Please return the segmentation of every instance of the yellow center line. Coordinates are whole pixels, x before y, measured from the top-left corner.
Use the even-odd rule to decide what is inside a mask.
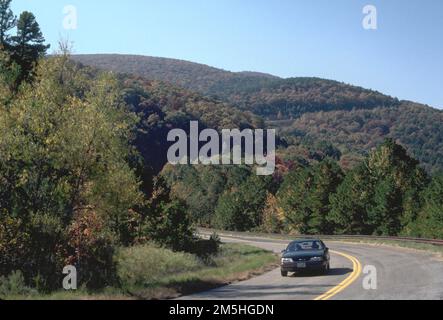
[[[360,275],[362,271],[362,267],[360,262],[359,261],[359,260],[354,257],[347,254],[335,251],[330,251],[333,253],[344,257],[350,260],[353,264],[353,272],[342,282],[341,283],[324,294],[314,299],[315,300],[328,300],[344,290],[356,281]]]

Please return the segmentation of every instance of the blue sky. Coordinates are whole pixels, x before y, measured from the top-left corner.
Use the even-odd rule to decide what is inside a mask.
[[[107,0],[13,0],[13,8],[16,14],[26,9],[35,13],[47,40],[55,48],[60,38],[67,38],[74,43],[74,53],[126,53],[176,58],[202,63],[232,71],[261,71],[285,77],[302,76],[314,76],[337,80],[374,89],[394,96],[443,108],[443,0],[435,0],[226,0],[129,0],[123,1]],[[362,27],[363,7],[369,4],[375,5],[378,13],[378,30],[366,30]],[[78,15],[78,29],[67,31],[63,28],[63,8],[67,5],[75,5]]]

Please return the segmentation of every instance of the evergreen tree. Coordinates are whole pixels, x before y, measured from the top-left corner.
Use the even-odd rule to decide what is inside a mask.
[[[309,227],[309,222],[311,215],[311,209],[307,201],[309,194],[313,187],[313,176],[310,168],[297,168],[291,171],[285,178],[282,185],[277,194],[278,202],[285,214],[286,223],[289,231],[304,234],[308,233]]]
[[[152,197],[149,201],[145,221],[143,233],[148,239],[177,251],[181,251],[189,249],[194,241],[192,223],[188,214],[186,204],[182,201],[171,196],[171,191],[166,182],[161,176],[155,178]]]
[[[428,177],[417,161],[409,156],[404,148],[391,140],[387,141],[371,154],[362,165],[350,173],[338,190],[337,194],[332,197],[332,208],[328,220],[335,224],[336,232],[341,233],[359,233],[383,235],[397,235],[402,232],[407,234],[411,224],[416,220],[420,206],[420,195],[428,183]]]
[[[17,20],[15,16],[10,8],[12,0],[0,0],[0,49],[4,49],[9,50],[11,45],[9,32],[16,27]]]
[[[328,221],[335,234],[371,234],[372,231],[369,225],[367,213],[367,208],[372,198],[372,188],[367,185],[371,183],[367,170],[364,165],[360,165],[347,174],[342,184],[337,188],[337,192],[331,196],[331,210],[328,215]]]
[[[265,207],[268,192],[267,187],[269,185],[271,177],[259,177],[255,175],[251,175],[248,179],[239,186],[227,190],[219,199],[215,214],[214,223],[216,227],[227,230],[238,231],[249,231],[260,226],[262,223],[263,211]]]
[[[428,238],[436,238],[443,239],[443,175],[437,175],[432,181],[428,188],[423,193],[423,206],[417,219],[411,226],[411,229],[409,235]]]
[[[44,56],[49,48],[49,45],[44,44],[45,40],[35,17],[31,12],[25,11],[20,16],[17,22],[17,32],[16,36],[12,37],[13,45],[13,55],[14,59],[21,68],[21,74],[20,81],[32,79],[33,74],[33,70],[38,59]]]
[[[387,212],[390,212],[389,224],[397,224],[397,227],[385,229],[385,231],[390,230],[390,235],[395,235],[399,233],[416,219],[420,206],[420,194],[426,187],[429,182],[428,177],[424,170],[419,166],[419,162],[415,159],[409,156],[405,148],[388,138],[376,151],[372,152],[367,161],[367,166],[372,183],[367,184],[376,189],[372,191],[376,194],[379,188],[386,188],[392,193],[396,193],[395,199],[387,199],[392,195],[386,194],[385,201],[391,204],[392,208],[387,208]],[[380,218],[372,216],[372,221],[381,221]],[[374,224],[374,233],[381,225]],[[399,200],[401,203],[401,209],[397,209]],[[371,211],[380,213],[382,212],[376,210]],[[397,218],[392,215],[399,215]],[[394,223],[394,219],[399,221]]]
[[[313,186],[307,200],[311,215],[308,224],[308,228],[307,232],[310,234],[328,234],[334,232],[327,220],[327,217],[331,209],[330,198],[336,191],[343,179],[343,172],[336,162],[326,160],[313,167]]]
[[[399,234],[402,228],[401,221],[404,208],[403,207],[403,199],[404,195],[397,187],[392,177],[388,177],[380,181],[375,186],[372,206],[369,207],[368,214],[368,222],[373,229],[373,234],[378,235],[395,236]]]
[[[325,160],[315,166],[297,170],[286,178],[278,195],[280,204],[283,208],[286,214],[286,219],[290,225],[290,229],[295,230],[303,234],[324,234],[333,232],[327,219],[331,209],[330,196],[335,193],[343,178],[343,173],[338,165],[331,160]]]

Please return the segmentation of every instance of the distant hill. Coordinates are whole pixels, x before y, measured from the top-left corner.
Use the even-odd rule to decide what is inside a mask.
[[[374,91],[334,81],[316,78],[290,78],[288,79],[275,79],[258,84],[254,87],[247,84],[243,86],[239,84],[231,87],[227,84],[223,86],[223,82],[219,84],[218,90],[224,93],[224,98],[241,109],[251,111],[269,120],[282,120],[286,119],[297,118],[308,112],[343,110],[362,109],[370,109],[380,107],[391,107],[400,105],[399,100]]]
[[[410,102],[403,102],[399,106],[391,108],[377,108],[369,110],[338,111],[308,113],[296,120],[289,126],[282,130],[290,136],[299,138],[306,143],[323,142],[328,142],[339,148],[344,155],[356,154],[363,155],[380,144],[387,138],[391,138],[405,146],[412,155],[422,163],[428,172],[439,171],[443,170],[443,111]]]
[[[214,88],[219,87],[219,83],[252,83],[254,84],[279,78],[267,74],[254,72],[231,72],[201,64],[181,60],[165,58],[130,55],[100,54],[94,55],[73,55],[72,59],[83,64],[120,73],[127,73],[137,75],[152,80],[156,80],[165,82],[204,94],[218,91]]]
[[[210,122],[213,117],[218,124],[223,123],[223,112],[212,110],[211,108],[230,110],[230,120],[235,119],[232,106],[245,113],[240,113],[236,116],[251,118],[248,111],[266,120],[269,126],[279,129],[280,134],[286,135],[292,143],[316,144],[322,142],[328,142],[339,148],[344,158],[350,158],[362,156],[385,139],[389,137],[404,145],[412,155],[421,161],[428,171],[443,171],[443,112],[421,104],[400,100],[375,91],[335,81],[316,78],[294,78],[284,79],[266,74],[254,72],[231,72],[196,63],[172,59],[124,55],[76,55],[72,59],[83,64],[120,73],[137,75],[143,78],[165,82],[210,97],[204,102],[194,102],[194,106],[204,105],[205,107],[198,111],[198,118]],[[162,96],[169,97],[172,87],[163,89]],[[193,101],[200,101],[203,97],[196,95]],[[185,93],[189,98],[191,93]]]

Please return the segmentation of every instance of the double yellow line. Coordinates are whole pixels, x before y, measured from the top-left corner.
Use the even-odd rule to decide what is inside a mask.
[[[360,262],[354,257],[347,254],[335,251],[330,252],[344,257],[350,260],[353,264],[353,271],[350,276],[349,276],[342,282],[337,286],[333,288],[324,294],[316,298],[315,300],[328,300],[344,290],[357,280],[360,275],[362,271],[362,267]]]

